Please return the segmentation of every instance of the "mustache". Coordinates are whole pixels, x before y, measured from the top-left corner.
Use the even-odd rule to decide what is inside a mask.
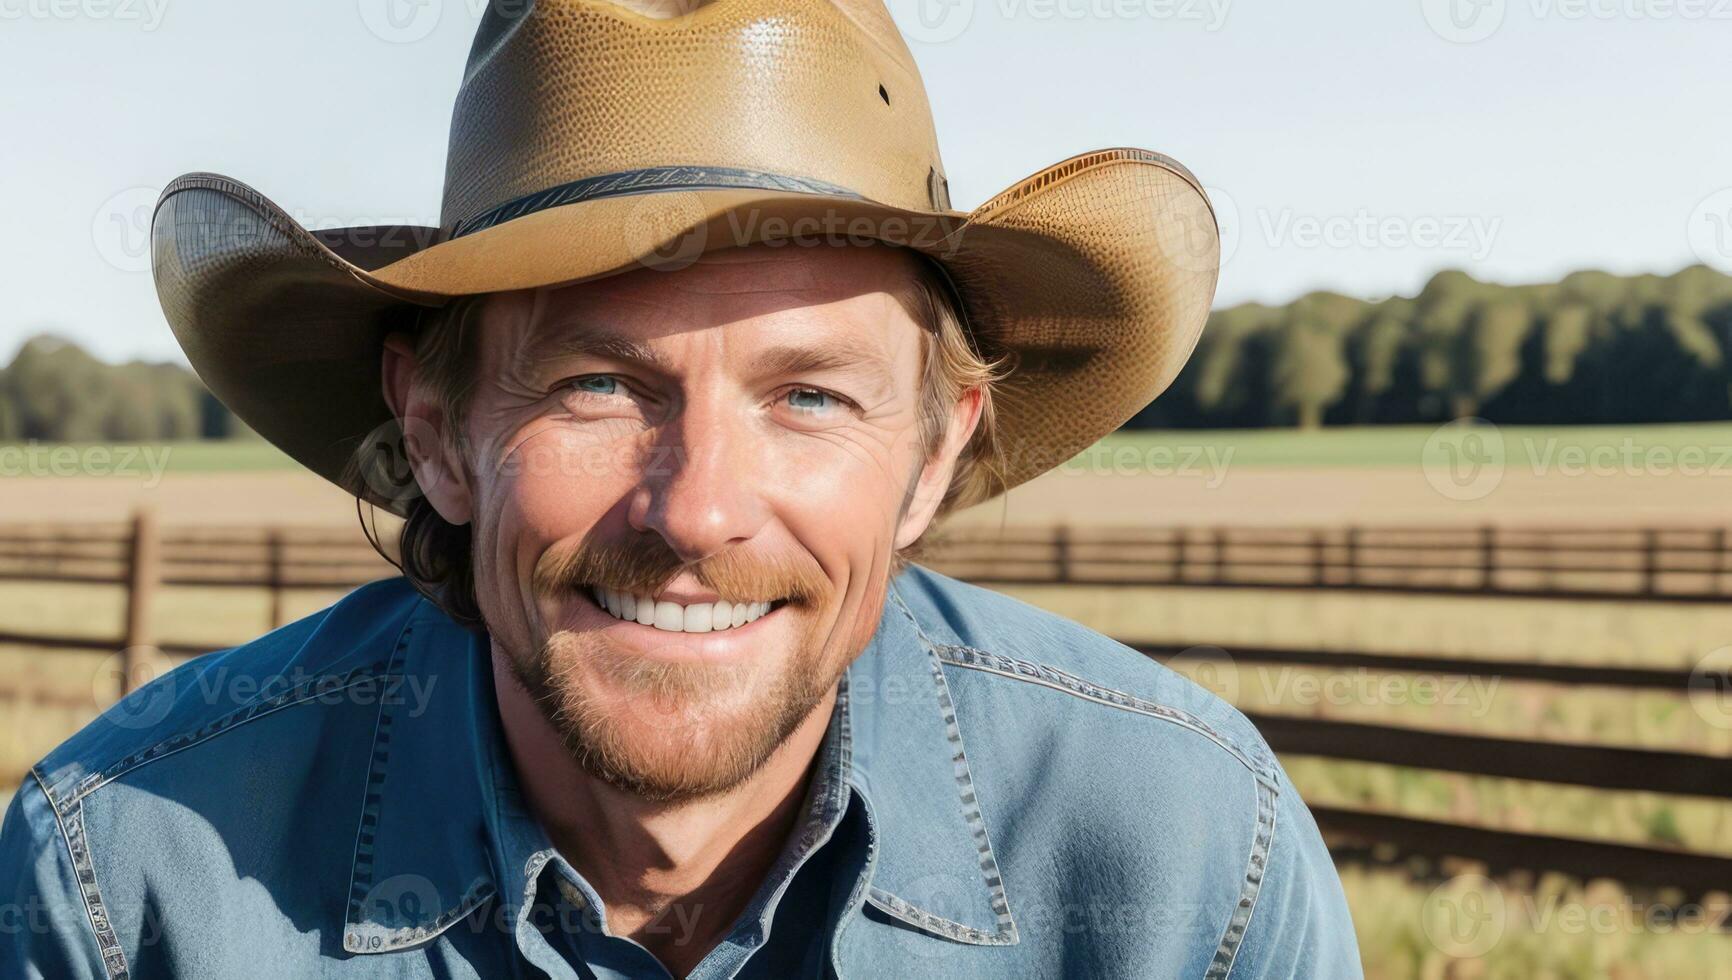
[[[538,595],[552,596],[588,585],[636,594],[655,595],[683,570],[689,572],[704,586],[730,602],[749,602],[779,599],[802,603],[816,601],[828,592],[831,584],[814,558],[802,551],[758,555],[735,545],[691,564],[681,559],[658,534],[648,534],[629,542],[583,540],[574,545],[551,548],[536,562],[531,584]]]

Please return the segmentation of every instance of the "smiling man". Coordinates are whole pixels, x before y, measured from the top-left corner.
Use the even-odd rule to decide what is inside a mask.
[[[883,8],[868,2],[725,0],[681,8],[567,0],[488,7],[457,98],[441,227],[306,230],[252,189],[222,176],[192,173],[165,190],[153,226],[155,273],[166,314],[201,377],[250,425],[314,470],[399,517],[403,573],[244,646],[194,660],[133,693],[33,768],[8,812],[0,842],[0,892],[13,910],[0,937],[0,974],[54,977],[1351,977],[1360,974],[1344,897],[1314,822],[1264,742],[1233,707],[1092,630],[911,563],[934,521],[1060,464],[1123,422],[1172,381],[1206,318],[1219,257],[1215,225],[1195,178],[1169,158],[1137,148],[1094,151],[1042,170],[970,212],[951,211],[919,75]]]

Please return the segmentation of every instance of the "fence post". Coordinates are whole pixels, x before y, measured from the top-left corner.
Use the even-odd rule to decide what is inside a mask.
[[[1724,527],[1713,529],[1711,538],[1713,553],[1712,573],[1708,589],[1708,593],[1717,595],[1721,593],[1724,568],[1724,559],[1726,547],[1726,531]]]
[[[150,613],[160,578],[160,544],[154,511],[148,507],[140,507],[134,514],[131,531],[126,585],[127,599],[121,686],[122,696],[131,691],[136,680],[143,679],[153,659]]]
[[[1312,531],[1312,547],[1314,578],[1314,585],[1321,586],[1326,585],[1327,571],[1326,551],[1327,543],[1326,532],[1321,527]]]
[[[268,629],[273,630],[283,624],[283,538],[281,528],[272,528],[267,531],[266,544],[267,575],[266,584],[269,591],[269,618]]]
[[[1227,530],[1223,527],[1215,527],[1213,531],[1214,584],[1220,585],[1225,583],[1227,544]]]
[[[1651,528],[1643,530],[1643,557],[1641,595],[1649,597],[1654,596],[1657,592],[1659,532]]]
[[[1057,580],[1061,583],[1069,583],[1072,578],[1072,564],[1069,529],[1067,525],[1059,524],[1054,528],[1053,537]]]
[[[1482,591],[1489,592],[1496,591],[1496,559],[1497,549],[1496,528],[1492,525],[1486,525],[1481,528],[1480,537],[1480,566]]]
[[[1360,530],[1358,526],[1353,525],[1346,528],[1346,584],[1356,587],[1359,583],[1358,569],[1359,563],[1359,542]]]

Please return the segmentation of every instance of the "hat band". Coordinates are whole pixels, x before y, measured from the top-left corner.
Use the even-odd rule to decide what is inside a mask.
[[[551,208],[602,198],[676,191],[749,189],[842,197],[855,200],[865,200],[864,196],[850,189],[816,179],[738,168],[689,166],[660,166],[587,177],[520,197],[454,224],[446,240],[451,240],[491,228],[507,221]]]

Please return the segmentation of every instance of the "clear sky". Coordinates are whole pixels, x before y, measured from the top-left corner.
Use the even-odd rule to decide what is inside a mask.
[[[1712,234],[1732,208],[1732,0],[895,0],[890,7],[910,39],[935,109],[954,204],[968,208],[1043,166],[1087,149],[1126,144],[1164,151],[1191,166],[1218,199],[1229,241],[1217,305],[1253,300],[1281,302],[1318,287],[1369,297],[1416,291],[1434,271],[1452,266],[1501,282],[1550,280],[1577,268],[1666,272],[1703,260],[1732,271],[1732,237]],[[144,234],[158,189],[181,172],[213,169],[255,186],[312,227],[404,221],[436,225],[449,108],[482,0],[0,0],[0,363],[30,334],[52,329],[110,358],[181,359],[150,285]]]

